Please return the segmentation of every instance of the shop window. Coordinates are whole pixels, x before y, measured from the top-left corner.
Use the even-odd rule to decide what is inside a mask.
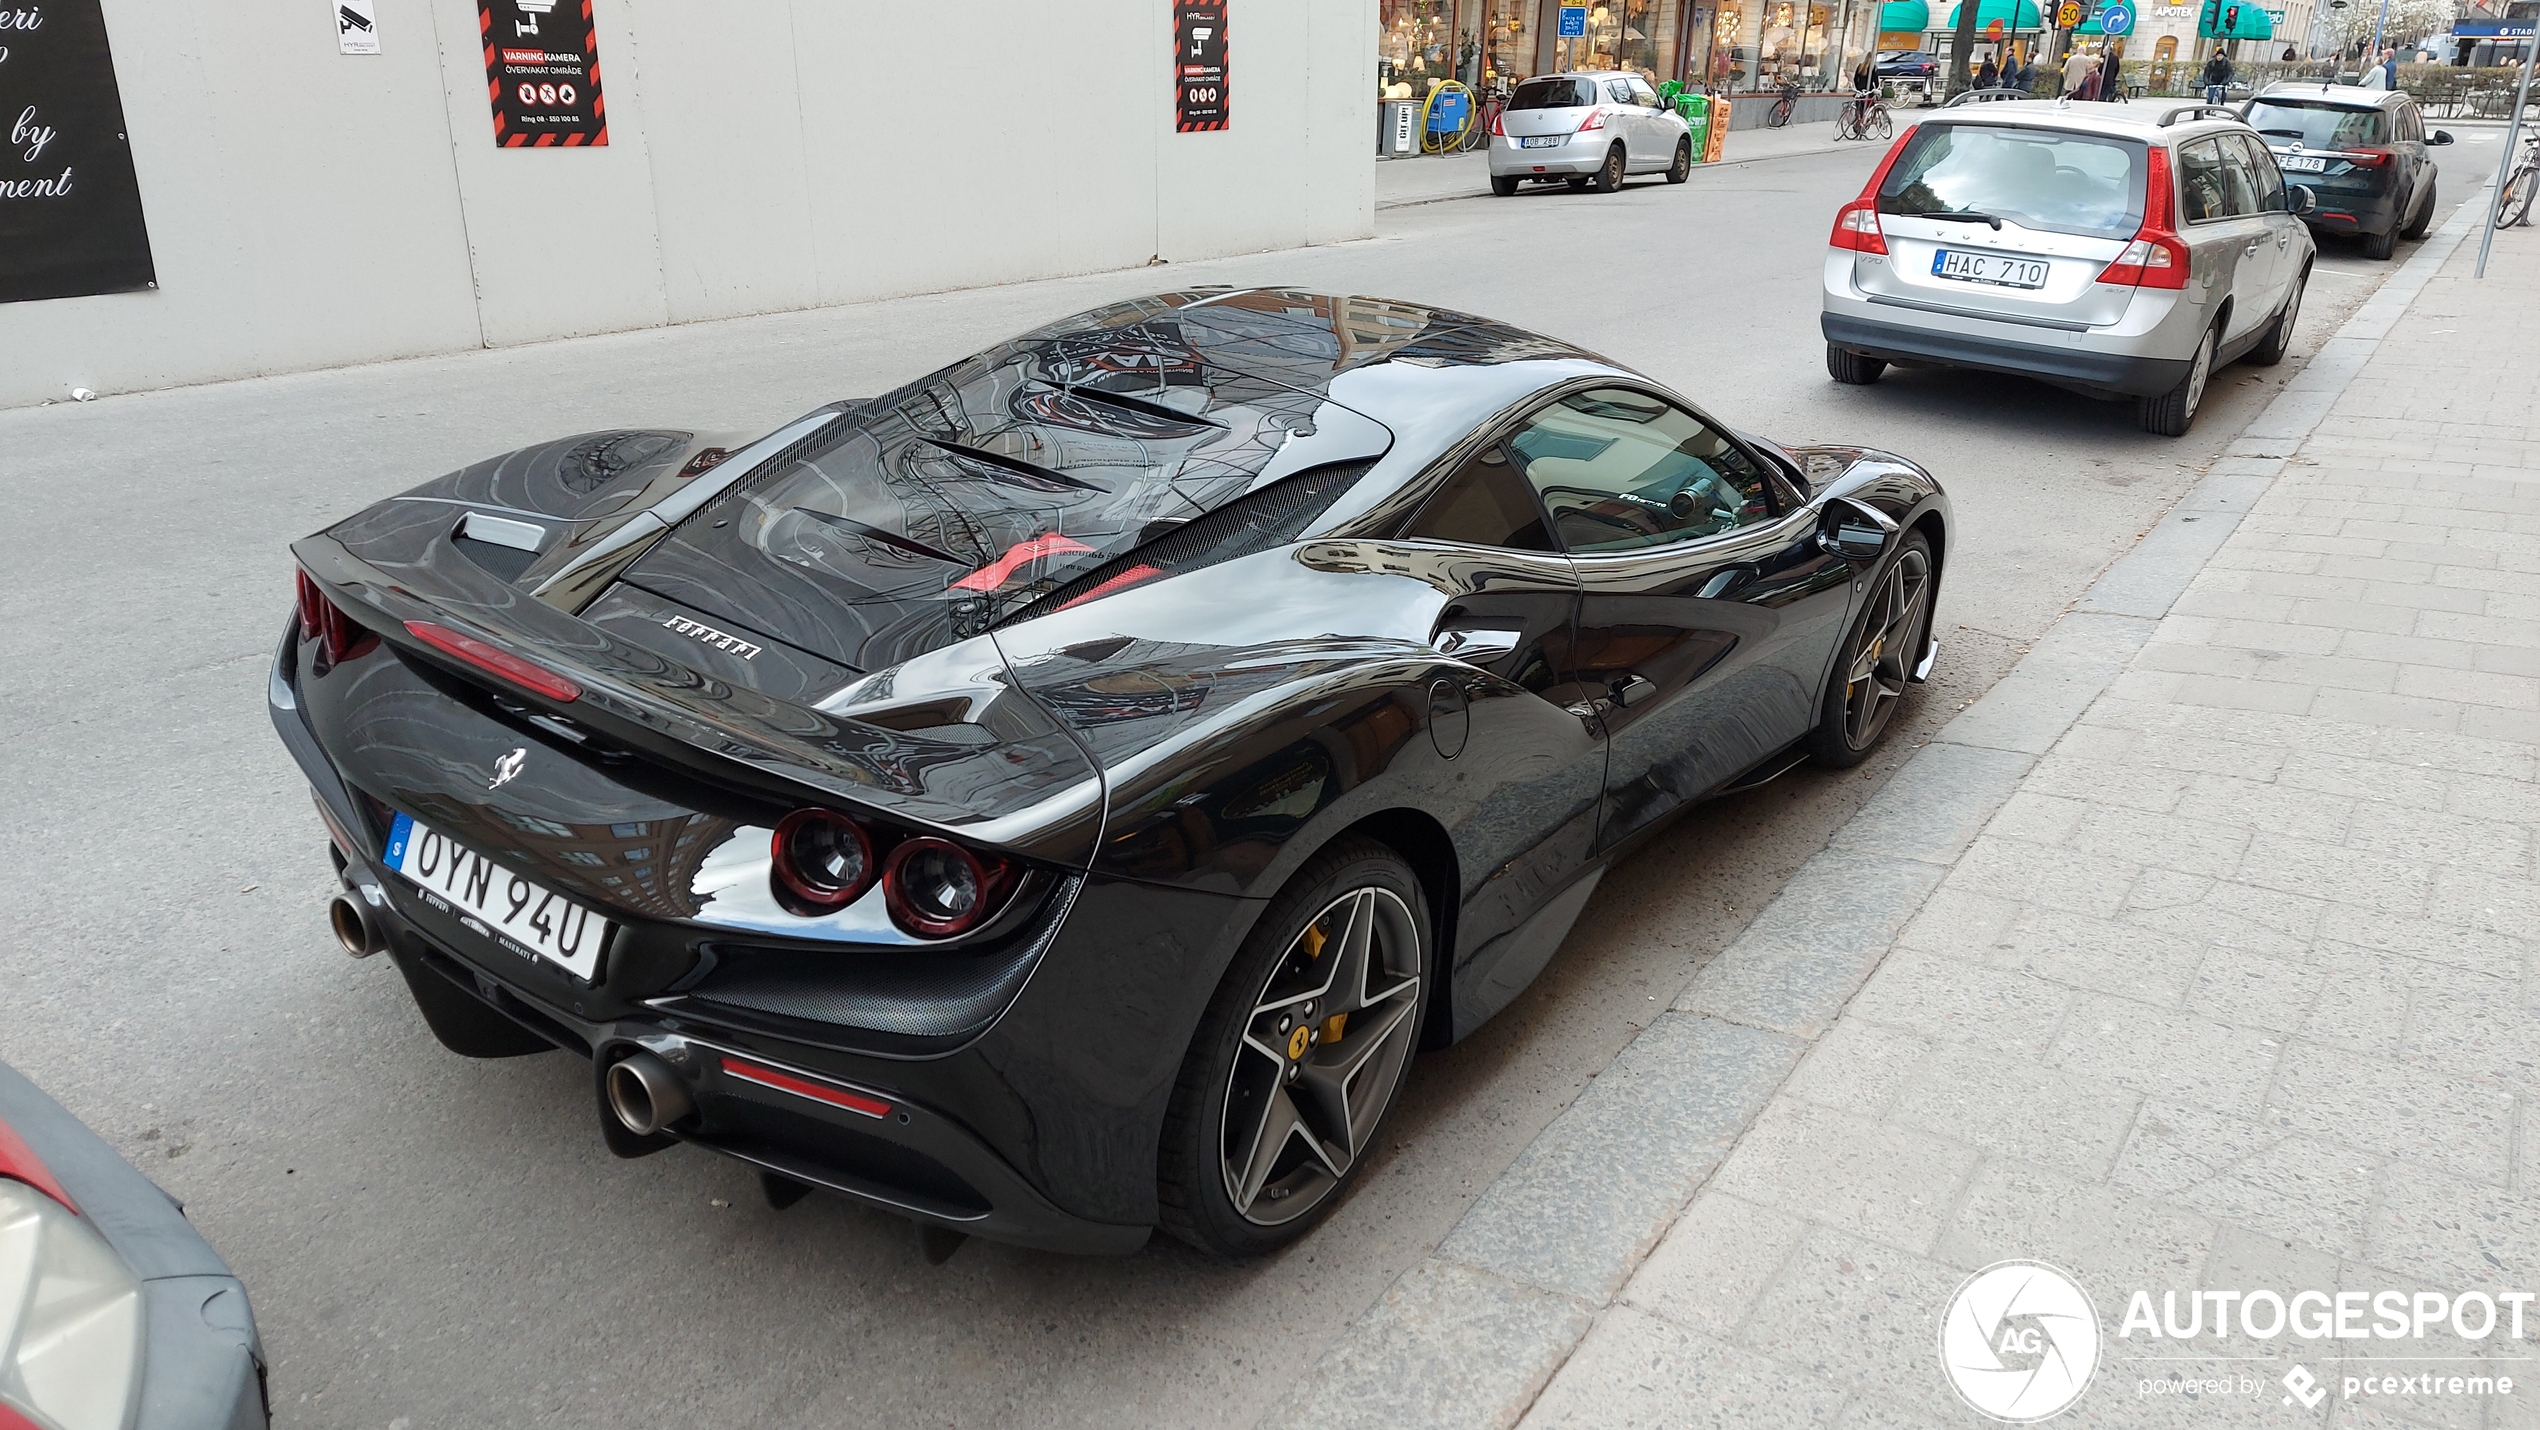
[[[1489,88],[1506,88],[1535,74],[1537,38],[1529,23],[1536,9],[1536,0],[1485,0],[1482,17],[1482,83]]]
[[[2177,36],[2163,36],[2156,43],[2153,55],[2153,65],[2149,87],[2158,94],[2171,92],[2173,71],[2178,47]]]
[[[1380,0],[1379,66],[1380,80],[1390,97],[1420,98],[1436,83],[1459,78],[1454,0]]]

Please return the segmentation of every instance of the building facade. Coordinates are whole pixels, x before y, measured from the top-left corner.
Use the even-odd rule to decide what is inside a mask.
[[[125,146],[146,229],[145,285],[0,303],[0,405],[328,366],[1357,238],[1373,233],[1376,20],[1366,0],[978,0],[957,10],[833,0],[236,0],[180,7],[157,0],[44,0],[53,28],[0,35],[0,104],[15,116],[66,72],[42,50],[85,12],[104,21],[94,85],[67,100],[105,126],[85,142]],[[70,134],[23,177],[0,161],[0,240],[52,179]],[[1223,73],[1185,93],[1184,42],[1202,44]],[[539,131],[540,106],[577,105],[570,125]],[[587,68],[560,36],[588,33]],[[0,280],[15,259],[0,241]]]

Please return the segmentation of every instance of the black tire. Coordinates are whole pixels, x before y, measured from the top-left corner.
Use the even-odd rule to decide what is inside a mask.
[[[1866,385],[1876,382],[1888,365],[1886,361],[1852,352],[1829,342],[1826,355],[1827,367],[1831,377],[1837,382],[1852,385]]]
[[[1688,180],[1693,166],[1693,153],[1689,135],[1680,137],[1673,161],[1664,176],[1669,184],[1682,184]]]
[[[2278,365],[2288,353],[2310,272],[2307,265],[2300,275],[2273,323],[2266,338],[2244,360],[2252,365],[2264,367]]]
[[[2399,239],[2399,226],[2395,223],[2391,228],[2377,234],[2363,235],[2362,252],[2365,257],[2375,260],[2387,260],[2393,256]]]
[[[2516,170],[2499,191],[2494,222],[2496,227],[2511,227],[2526,220],[2534,199],[2535,191],[2540,191],[2540,170],[2524,167]]]
[[[1913,669],[1928,646],[1932,621],[1932,559],[1928,541],[1918,531],[1904,535],[1868,583],[1870,595],[1839,650],[1821,699],[1820,720],[1806,741],[1813,762],[1828,768],[1848,768],[1864,761],[1887,731],[1904,699]]]
[[[2145,431],[2169,437],[2183,436],[2192,424],[2212,375],[2220,328],[2218,324],[2206,333],[2186,375],[2167,394],[2138,398],[2138,421]]]
[[[1381,1139],[1382,1123],[1405,1081],[1426,1020],[1432,987],[1428,901],[1412,869],[1395,851],[1370,839],[1347,838],[1316,854],[1271,902],[1233,960],[1189,1046],[1167,1110],[1158,1159],[1159,1224],[1168,1233],[1220,1258],[1241,1259],[1272,1253],[1303,1236],[1340,1203]],[[1344,1001],[1359,1005],[1340,1014],[1337,1035],[1329,1008]],[[1352,946],[1362,916],[1368,938]],[[1334,1131],[1349,1141],[1345,1149],[1327,1138]]]
[[[1883,141],[1893,139],[1893,123],[1890,113],[1882,108],[1875,116],[1875,129],[1871,137]]]
[[[2414,219],[2403,229],[2402,236],[2412,240],[2421,240],[2428,234],[2438,203],[2438,182],[2430,180],[2426,188],[2425,200]]]
[[[1490,179],[1491,190],[1497,196],[1504,197],[1513,196],[1518,190],[1520,179],[1516,176],[1495,176]]]
[[[1602,193],[1613,193],[1622,187],[1625,175],[1626,159],[1624,146],[1618,142],[1610,147],[1603,163],[1591,178],[1590,186],[1596,191]]]
[[[393,957],[421,1013],[437,1040],[452,1053],[473,1059],[494,1059],[555,1051],[555,1044],[506,1017],[441,974],[399,955]]]

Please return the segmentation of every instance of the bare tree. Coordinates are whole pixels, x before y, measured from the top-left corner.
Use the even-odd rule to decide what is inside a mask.
[[[1953,36],[1952,56],[1947,91],[1952,95],[1963,92],[1970,86],[1972,69],[1971,54],[1978,22],[1979,0],[1960,0]]]

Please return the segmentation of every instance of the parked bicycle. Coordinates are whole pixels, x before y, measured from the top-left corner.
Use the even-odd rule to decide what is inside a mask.
[[[2506,227],[2528,224],[2536,195],[2540,195],[2540,130],[2525,135],[2524,150],[2517,165],[2498,192],[2495,226]]]
[[[1765,121],[1766,127],[1775,128],[1786,127],[1790,121],[1800,89],[1796,82],[1785,80],[1779,87],[1779,97],[1768,111]]]
[[[1503,86],[1494,86],[1483,95],[1474,122],[1447,152],[1476,152],[1485,151],[1505,109],[1509,91]]]
[[[1838,111],[1835,126],[1835,137],[1839,140],[1887,140],[1893,137],[1892,113],[1883,97],[1875,94],[1858,94]]]

